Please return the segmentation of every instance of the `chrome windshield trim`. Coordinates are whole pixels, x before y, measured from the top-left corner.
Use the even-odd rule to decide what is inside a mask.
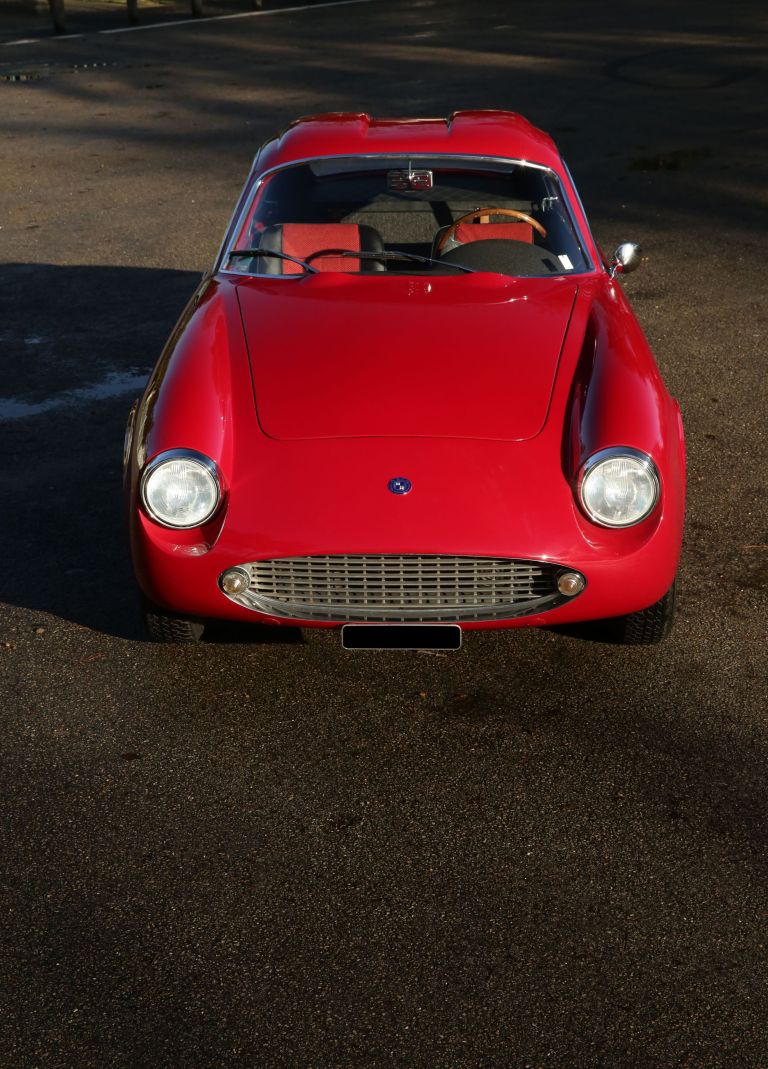
[[[351,153],[309,157],[293,160],[268,169],[260,175],[247,195],[248,188],[254,177],[254,171],[250,173],[241,193],[238,204],[216,258],[211,273],[243,278],[289,279],[303,276],[278,276],[222,269],[221,265],[227,258],[246,218],[254,199],[263,183],[275,173],[293,167],[320,161],[341,160],[380,160],[409,158],[448,159],[482,163],[493,163],[527,167],[544,172],[552,177],[562,194],[569,220],[580,245],[587,265],[587,271],[568,272],[546,277],[569,277],[593,272],[595,268],[583,235],[573,214],[570,202],[559,176],[553,168],[528,160],[504,157],[432,152],[387,152],[383,153]],[[571,185],[578,199],[578,193],[569,173],[568,175]]]
[[[256,154],[253,165],[239,194],[233,214],[226,229],[210,271],[210,275],[216,274],[224,257],[224,251],[228,252],[234,239],[233,235],[237,233],[243,215],[244,205],[250,205],[253,193],[249,194],[249,188],[254,180],[254,170],[260,154]]]
[[[561,157],[564,170],[574,194],[586,226],[588,235],[595,249],[599,249],[590,225],[589,220],[582,199],[566,161]],[[580,230],[576,226],[576,232],[582,237]],[[603,267],[601,262],[601,268]]]

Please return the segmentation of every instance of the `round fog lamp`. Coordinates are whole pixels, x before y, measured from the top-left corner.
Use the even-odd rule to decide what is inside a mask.
[[[585,582],[584,577],[577,573],[573,572],[565,572],[559,576],[557,584],[559,592],[565,596],[570,597],[580,593],[585,587]]]
[[[227,595],[234,596],[242,595],[250,588],[250,577],[244,569],[240,568],[233,568],[223,573],[220,580],[222,589]]]

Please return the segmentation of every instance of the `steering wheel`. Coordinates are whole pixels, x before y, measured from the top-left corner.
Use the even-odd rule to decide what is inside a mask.
[[[530,215],[514,209],[493,207],[485,207],[477,209],[465,214],[448,226],[438,242],[435,253],[440,254],[450,240],[456,241],[455,234],[457,229],[461,224],[473,221],[483,216],[495,215],[512,217],[520,221],[530,224],[545,239],[548,231],[539,222]]]

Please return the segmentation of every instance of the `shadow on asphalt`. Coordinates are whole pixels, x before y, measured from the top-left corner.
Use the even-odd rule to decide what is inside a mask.
[[[90,77],[56,72],[9,99],[0,127],[17,138],[19,213],[2,231],[17,260],[73,258],[71,240],[81,231],[104,260],[102,219],[138,220],[131,255],[190,263],[213,245],[258,139],[305,109],[368,108],[375,113],[446,114],[455,106],[513,106],[560,140],[601,240],[640,239],[652,261],[626,285],[685,412],[690,461],[690,516],[679,622],[670,642],[654,650],[610,648],[540,631],[472,635],[456,657],[343,654],[336,637],[313,632],[303,647],[223,645],[168,649],[102,640],[103,634],[140,637],[120,497],[120,444],[132,393],[97,400],[82,389],[148,373],[198,277],[190,271],[18,264],[0,268],[2,395],[41,410],[0,424],[0,597],[96,630],[71,642],[33,632],[45,619],[22,613],[5,705],[2,846],[8,903],[2,936],[7,1030],[4,1064],[102,1066],[410,1065],[413,1069],[521,1065],[671,1069],[765,1065],[766,1002],[765,549],[763,326],[761,85],[733,79],[734,61],[749,70],[760,47],[758,6],[702,4],[460,4],[373,4],[341,34],[329,22],[267,19],[189,28],[173,38],[141,33],[57,43],[56,63],[117,62]],[[81,171],[112,167],[48,224],[36,198],[54,178],[78,191]],[[213,189],[211,214],[171,213],[191,186]],[[101,138],[105,159],[87,156]],[[135,149],[143,165],[122,162]]]
[[[306,108],[354,107],[378,114],[448,114],[453,107],[514,106],[554,133],[571,165],[598,230],[609,219],[613,240],[645,239],[651,258],[686,265],[674,287],[653,267],[627,283],[628,292],[646,325],[659,332],[659,362],[684,405],[693,462],[699,462],[703,430],[720,433],[716,403],[725,411],[729,377],[719,377],[683,352],[668,358],[663,328],[672,306],[714,291],[725,252],[746,276],[760,277],[762,251],[758,235],[762,175],[735,158],[728,108],[713,109],[713,93],[727,90],[737,77],[752,77],[757,44],[739,50],[741,70],[683,17],[669,17],[675,31],[673,48],[645,29],[630,43],[609,27],[588,38],[568,20],[521,33],[495,48],[456,19],[423,32],[424,13],[408,12],[392,33],[385,5],[371,4],[360,22],[375,39],[381,27],[389,27],[380,47],[361,58],[358,38],[334,39],[321,62],[307,62],[305,25],[289,19],[259,21],[259,35],[209,37],[184,32],[185,63],[171,61],[164,38],[141,34],[70,42],[34,91],[60,98],[46,121],[49,138],[115,141],[115,150],[140,149],[164,190],[178,187],[181,179],[162,177],[174,151],[187,169],[200,165],[199,183],[210,177],[206,162],[226,150],[237,170],[233,199],[258,141]],[[148,375],[177,317],[196,286],[197,273],[147,268],[13,263],[0,269],[0,285],[9,309],[0,325],[6,370],[0,394],[18,405],[36,406],[36,414],[4,418],[0,397],[0,443],[6,463],[0,482],[9,502],[0,531],[0,584],[4,600],[126,638],[142,634],[127,553],[120,486],[120,454],[125,418],[139,386],[120,395],[115,390]],[[128,121],[130,112],[100,113],[102,95],[114,101],[163,108],[148,122]],[[94,60],[106,64],[83,77],[56,66]],[[691,323],[689,351],[704,344],[708,320]],[[576,92],[585,77],[592,93],[605,89],[599,109]],[[663,104],[666,111],[651,133],[642,116]],[[740,301],[733,316],[758,315],[758,309]],[[52,251],[63,247],[68,230],[62,234],[51,232]],[[687,256],[690,234],[698,235],[697,257]],[[17,136],[11,105],[5,125]],[[205,227],[187,234],[191,249]],[[700,505],[693,485],[691,519]],[[399,89],[397,106],[390,101],[393,81]],[[86,220],[88,201],[75,202]],[[741,299],[743,288],[731,282],[731,292]],[[562,101],[574,93],[576,102],[566,109]],[[323,41],[324,23],[312,23]],[[614,132],[607,141],[600,124]]]
[[[186,22],[195,16],[189,0],[154,0],[150,4],[140,3],[137,21],[132,24],[128,16],[127,4],[108,0],[65,0],[65,34],[114,33],[129,29],[132,25],[146,27],[169,22]],[[0,13],[0,43],[30,38],[56,39],[57,35],[47,4],[31,0],[4,0],[3,9]],[[296,0],[204,0],[201,23],[207,18],[246,13],[256,10],[271,11],[295,4]],[[301,4],[313,0],[299,0]]]
[[[439,46],[431,41],[437,30],[419,31],[425,16],[414,10],[404,18],[399,32],[362,58],[358,36],[334,41],[319,61],[307,64],[303,23],[285,19],[258,20],[259,31],[231,37],[227,27],[250,23],[214,23],[204,36],[191,27],[183,32],[184,64],[171,64],[158,37],[141,34],[67,42],[67,50],[48,54],[36,84],[78,110],[64,128],[67,136],[106,138],[158,156],[171,145],[185,155],[193,149],[246,161],[262,140],[311,108],[319,90],[326,91],[327,110],[369,111],[373,115],[446,115],[456,108],[513,107],[550,132],[568,160],[594,222],[601,216],[617,217],[639,241],[650,220],[660,218],[679,234],[717,219],[759,255],[756,236],[761,219],[762,175],[746,167],[723,140],[723,127],[732,136],[728,106],[713,114],[713,94],[751,80],[756,96],[761,67],[760,44],[749,42],[747,16],[732,32],[745,35],[738,50],[724,50],[682,14],[669,16],[675,30],[673,44],[648,31],[632,39],[608,29],[587,39],[566,23],[545,24],[515,37],[515,48],[479,46],[460,20],[439,25]],[[377,39],[377,28],[387,22],[387,3],[350,7],[361,33]],[[104,96],[160,109],[151,123],[131,123],[120,106],[104,123]],[[602,120],[584,118],[583,77],[603,91]],[[664,107],[665,117],[652,132],[637,117]],[[675,175],[672,183],[651,186],[643,175],[656,171]],[[613,131],[610,145],[601,131],[601,120]],[[758,121],[754,115],[744,115],[747,130]],[[397,84],[398,100],[392,103],[390,85]],[[263,50],[262,31],[269,34],[269,49]],[[478,88],[478,70],[483,69],[482,90]],[[243,15],[243,0],[233,2]]]
[[[140,637],[142,630],[128,554],[121,485],[121,450],[127,414],[200,276],[194,272],[127,268],[9,264],[0,270],[0,286],[11,310],[0,329],[6,368],[0,392],[0,448],[5,461],[0,481],[6,506],[0,533],[0,588],[3,601],[50,614],[120,637]]]

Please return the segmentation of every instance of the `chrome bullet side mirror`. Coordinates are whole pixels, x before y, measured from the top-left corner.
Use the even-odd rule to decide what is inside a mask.
[[[619,245],[615,250],[614,257],[609,266],[609,274],[612,279],[618,273],[625,274],[635,270],[640,265],[642,252],[641,246],[638,244],[627,242]]]

